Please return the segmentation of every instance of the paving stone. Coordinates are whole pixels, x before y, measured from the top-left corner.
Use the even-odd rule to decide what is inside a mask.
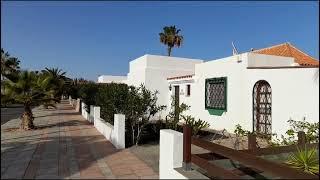
[[[70,109],[70,105],[65,102],[58,104],[58,110],[48,110],[41,108],[32,109],[35,116],[34,124],[42,128],[32,131],[11,131],[9,132],[1,131],[1,178],[21,178],[25,175],[25,178],[48,179],[81,179],[85,178],[90,179],[106,179],[125,178],[129,179],[148,178],[152,179],[158,177],[156,173],[128,150],[118,150],[97,131],[92,124],[88,123],[80,114],[74,114],[74,110]],[[8,128],[20,127],[20,120],[16,119],[8,122],[1,126],[1,130]]]

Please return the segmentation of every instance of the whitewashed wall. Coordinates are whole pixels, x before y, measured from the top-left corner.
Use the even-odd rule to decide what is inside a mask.
[[[163,56],[149,55],[145,55],[130,62],[130,71],[129,69],[127,84],[132,85],[138,86],[143,82],[147,88],[151,90],[159,90],[158,99],[158,105],[167,105],[170,100],[170,96],[168,93],[169,89],[169,85],[167,81],[168,77],[184,75],[193,74],[194,72],[194,68],[195,64],[202,63],[204,61],[197,59],[192,59],[173,57]],[[164,118],[167,114],[169,110],[168,109],[160,114],[158,114]]]
[[[116,83],[125,83],[127,79],[127,76],[120,76],[106,75],[102,75],[98,77],[98,83],[113,83],[111,82]]]
[[[317,122],[319,119],[319,79],[316,79],[318,68],[295,68],[273,69],[247,69],[248,65],[253,66],[264,64],[259,62],[263,56],[263,61],[269,58],[273,58],[273,63],[277,61],[286,61],[286,63],[280,63],[281,66],[286,65],[290,66],[292,62],[292,58],[285,58],[281,57],[264,55],[249,53],[245,53],[240,55],[202,63],[195,66],[195,74],[194,78],[195,82],[192,88],[190,100],[191,109],[190,113],[194,116],[210,123],[210,128],[221,130],[225,128],[232,133],[236,124],[239,124],[246,129],[252,131],[253,127],[252,110],[252,94],[254,84],[260,80],[264,80],[268,81],[272,89],[272,129],[273,133],[284,134],[289,127],[287,121],[291,118],[301,121],[304,116],[309,122]],[[205,109],[205,78],[224,77],[227,76],[227,111],[220,116],[212,115]]]
[[[160,130],[160,139],[159,166],[159,178],[162,179],[210,179],[199,172],[195,170],[188,171],[184,171],[182,168],[183,160],[183,134],[179,132],[169,129],[164,129]],[[179,168],[179,170],[176,169]]]
[[[108,140],[118,149],[124,149],[125,147],[125,116],[121,114],[115,114],[114,117],[114,126],[104,120],[100,118],[100,107],[95,106],[91,106],[90,109],[90,113],[87,112],[85,106],[86,108],[86,104],[82,102],[81,105],[82,112],[82,116],[91,123],[93,123],[94,127]]]

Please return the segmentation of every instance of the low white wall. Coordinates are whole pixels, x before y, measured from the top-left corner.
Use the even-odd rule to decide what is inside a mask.
[[[77,99],[76,100],[71,98],[71,96],[69,96],[68,100],[70,105],[75,108],[75,111],[78,112],[80,111],[80,99],[79,98]]]
[[[160,130],[160,152],[159,157],[160,155],[159,162],[159,178],[162,179],[210,179],[199,172],[195,170],[188,171],[184,171],[182,167],[183,157],[183,134],[179,132],[169,129],[162,129],[164,130]]]
[[[125,116],[121,114],[115,114],[114,117],[114,126],[104,120],[100,118],[100,107],[94,106],[90,106],[90,113],[87,112],[85,106],[86,108],[86,103],[81,103],[82,112],[82,116],[91,123],[93,123],[95,128],[108,140],[118,149],[124,149],[125,147]]]
[[[159,178],[162,179],[188,179],[173,168],[177,168],[182,167],[183,155],[183,134],[179,132],[169,129],[162,129],[164,130],[160,130],[160,139],[159,168]]]
[[[81,102],[81,113],[83,117],[87,120],[89,119],[89,114],[86,109],[87,109],[87,105],[85,103]]]

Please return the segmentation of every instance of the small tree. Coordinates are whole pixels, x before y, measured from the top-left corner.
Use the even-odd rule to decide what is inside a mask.
[[[183,112],[189,110],[190,106],[186,105],[188,104],[181,103],[180,105],[176,103],[174,96],[171,96],[171,108],[169,113],[166,117],[166,122],[165,120],[166,128],[172,129],[175,130],[179,129],[178,128],[178,124],[182,118]]]
[[[130,126],[132,142],[132,144],[138,145],[139,142],[143,131],[147,123],[149,123],[151,117],[152,117],[164,109],[165,109],[166,106],[161,105],[157,105],[158,96],[157,98],[158,91],[152,92],[145,87],[144,85],[140,85],[140,87],[136,88],[131,86],[129,92],[128,100],[127,103],[127,107],[125,111],[125,112],[127,119],[127,126]]]

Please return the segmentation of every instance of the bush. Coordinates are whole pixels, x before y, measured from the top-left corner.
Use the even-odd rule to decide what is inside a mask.
[[[114,115],[120,113],[125,114],[126,118],[126,134],[126,145],[131,146],[129,145],[138,144],[142,136],[149,132],[145,129],[149,123],[150,118],[166,107],[164,106],[157,105],[157,91],[153,92],[147,89],[142,85],[139,87],[129,86],[125,84],[120,84],[112,83],[104,84],[87,83],[83,84],[79,84],[70,89],[76,89],[76,92],[71,91],[74,95],[78,97],[89,107],[91,106],[89,105],[100,106],[100,114],[103,119],[113,125]],[[88,111],[90,110],[88,107]]]
[[[119,114],[117,113],[125,114],[125,112],[127,107],[127,103],[129,94],[129,89],[128,85],[124,84],[121,84],[112,83],[108,84],[99,84],[98,91],[95,97],[95,104],[96,106],[100,106],[100,113],[102,118],[113,125],[114,115],[115,114]]]

